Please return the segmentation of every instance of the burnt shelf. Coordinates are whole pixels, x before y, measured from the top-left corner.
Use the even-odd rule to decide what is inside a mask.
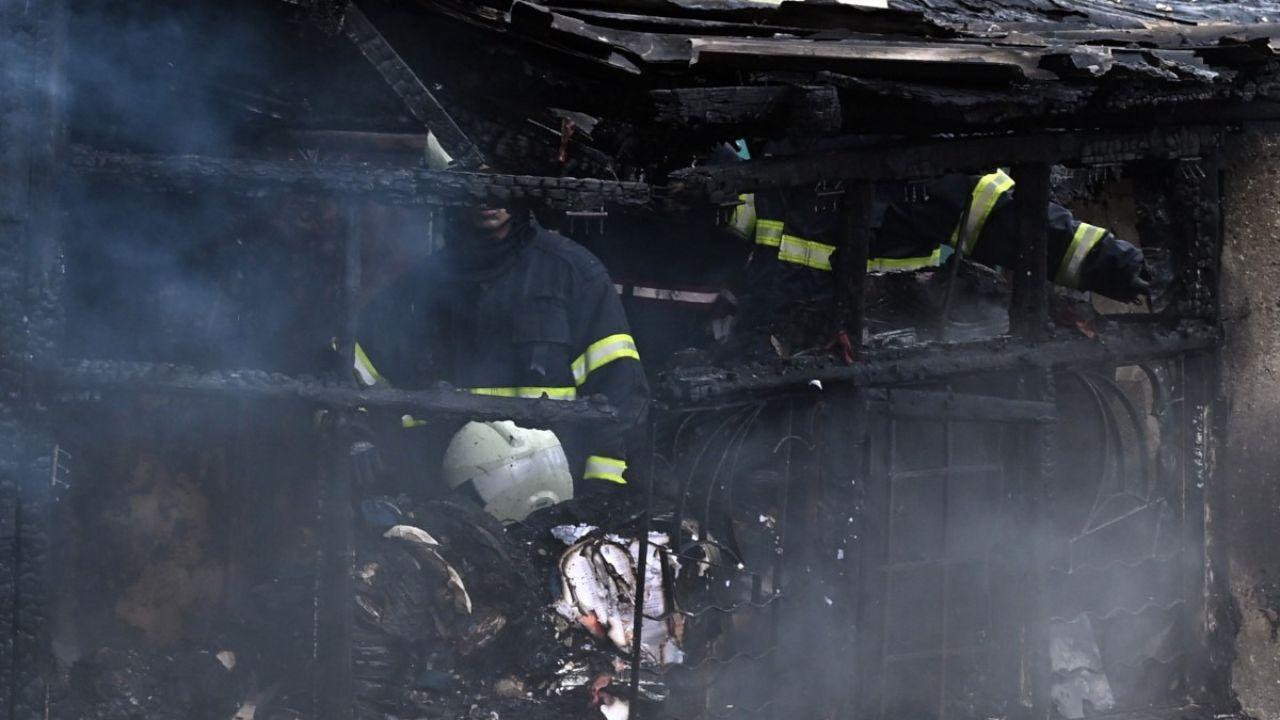
[[[911,179],[927,178],[950,172],[988,172],[992,166],[1026,163],[1061,163],[1069,165],[1111,165],[1140,160],[1200,158],[1219,143],[1221,127],[1185,126],[1160,128],[1139,132],[1047,132],[929,139],[924,141],[905,141],[782,158],[769,158],[724,165],[694,167],[673,174],[669,195],[696,202],[707,199],[722,202],[731,201],[738,193],[805,185],[819,181]]]
[[[661,391],[671,403],[683,405],[726,402],[762,395],[794,391],[816,391],[809,387],[815,381],[823,386],[842,384],[887,387],[908,385],[970,373],[1137,361],[1211,349],[1221,338],[1217,326],[1207,321],[1187,320],[1171,324],[1153,323],[1123,324],[1094,341],[1081,336],[1061,337],[1038,343],[1007,337],[973,343],[941,343],[898,349],[866,352],[863,360],[846,366],[825,358],[754,365],[727,369],[685,369],[665,377]]]
[[[534,199],[559,207],[585,207],[608,203],[616,205],[646,205],[651,199],[650,187],[643,183],[581,178],[562,178],[385,167],[345,163],[311,162],[195,156],[168,156],[121,153],[76,146],[70,150],[70,167],[80,178],[97,178],[133,184],[153,191],[187,193],[213,189],[255,197],[269,190],[284,193],[330,194],[348,198],[365,197],[392,205],[465,205],[491,201]]]
[[[430,418],[485,420],[507,420],[534,425],[573,423],[617,423],[617,412],[606,403],[589,400],[522,399],[473,395],[453,388],[422,390],[400,390],[389,388],[362,389],[324,381],[253,370],[200,371],[186,366],[110,360],[73,360],[66,363],[53,381],[54,392],[61,402],[93,402],[103,392],[152,393],[219,399],[234,399],[300,403],[319,407],[392,411]]]

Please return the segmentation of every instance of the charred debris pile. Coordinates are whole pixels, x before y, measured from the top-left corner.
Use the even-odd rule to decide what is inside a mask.
[[[0,708],[15,717],[399,718],[1054,717],[1218,718],[1237,710],[1229,688],[1232,626],[1223,542],[1206,519],[1225,499],[1213,472],[1222,148],[1232,132],[1280,120],[1279,4],[1262,2],[648,0],[146,3],[49,0],[0,6],[1,99],[12,122],[0,126],[0,329],[4,471],[0,476]],[[615,422],[608,404],[355,387],[350,376],[360,308],[399,271],[439,248],[441,209],[472,204],[532,206],[540,222],[596,250],[630,296],[708,306],[695,332],[631,318],[657,348],[646,361],[657,395],[627,498],[574,500],[507,527],[468,504],[425,491],[449,430],[466,420],[511,420],[534,427]],[[939,179],[1000,169],[1015,181],[1012,253],[996,268],[956,257],[910,273],[863,271],[882,206],[923,207]],[[733,327],[750,303],[770,305],[740,272],[762,236],[724,243],[750,198],[786,191],[835,224],[826,284],[768,328]],[[1117,225],[1147,258],[1143,303],[1126,306],[1051,285],[1044,209],[1052,201]],[[382,447],[387,468],[353,462],[344,421],[362,412],[429,418],[425,447]],[[443,150],[456,164],[446,171],[425,161]],[[660,295],[656,278],[692,288]]]

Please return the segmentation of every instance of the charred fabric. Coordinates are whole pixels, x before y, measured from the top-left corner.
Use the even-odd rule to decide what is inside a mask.
[[[1232,133],[1280,120],[1274,2],[652,0],[149,3],[48,1],[0,4],[6,123],[0,130],[0,354],[5,392],[0,401],[0,671],[7,715],[33,717],[383,718],[746,717],[1222,717],[1239,710],[1229,690],[1233,627],[1223,544],[1206,518],[1225,498],[1213,475],[1222,149]],[[474,207],[511,209],[534,244],[606,269],[626,316],[603,320],[562,387],[485,387],[434,378],[382,338],[381,298],[453,281],[403,272],[447,253],[460,217]],[[471,480],[449,489],[442,470],[470,420],[513,441],[548,442],[534,427],[611,436],[625,462],[591,448],[572,499],[505,517]],[[577,328],[572,310],[523,337],[538,364]],[[623,363],[644,358],[636,377],[593,382]]]

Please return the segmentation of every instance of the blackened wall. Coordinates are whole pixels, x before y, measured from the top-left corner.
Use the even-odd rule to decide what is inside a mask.
[[[1277,637],[1280,608],[1280,371],[1280,227],[1280,138],[1248,134],[1235,137],[1229,150],[1224,186],[1223,314],[1227,336],[1222,355],[1222,388],[1229,411],[1225,421],[1225,436],[1219,450],[1217,481],[1228,483],[1230,502],[1225,512],[1232,555],[1232,585],[1242,613],[1234,675],[1235,688],[1246,711],[1260,718],[1280,717],[1280,643]]]

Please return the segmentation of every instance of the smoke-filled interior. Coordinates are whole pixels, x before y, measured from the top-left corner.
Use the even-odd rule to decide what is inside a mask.
[[[999,3],[984,36],[957,3],[834,3],[726,4],[673,3],[231,2],[52,1],[0,43],[26,131],[51,126],[48,187],[25,200],[49,240],[8,247],[1,338],[17,338],[3,426],[15,458],[5,464],[3,586],[5,710],[15,718],[516,718],[1202,718],[1236,710],[1226,685],[1224,567],[1212,526],[1220,181],[1218,145],[1231,122],[1208,111],[1269,93],[1270,65],[1256,59],[1263,6],[1221,10],[1246,33],[1189,61],[1154,30],[1104,14],[1070,26],[1040,3]],[[449,288],[463,216],[470,207],[508,207],[603,266],[627,330],[590,336],[633,341],[642,414],[584,380],[632,355],[586,358],[567,402],[548,392],[493,392],[442,376],[407,388],[374,382],[372,330],[417,334],[424,314],[379,314],[393,293]],[[504,419],[553,448],[574,479],[513,517],[449,468],[473,420],[504,434]],[[780,36],[819,46],[830,35],[842,44],[938,41],[959,57],[882,70],[883,58],[779,54],[760,45]],[[579,474],[577,438],[591,432],[626,448],[626,469],[605,492]],[[516,310],[540,326],[475,338],[476,346],[567,344],[534,302]],[[432,168],[433,149],[451,137],[444,116],[486,160]],[[456,323],[423,357],[447,355],[470,329]],[[1213,90],[1153,100],[1197,81]]]

